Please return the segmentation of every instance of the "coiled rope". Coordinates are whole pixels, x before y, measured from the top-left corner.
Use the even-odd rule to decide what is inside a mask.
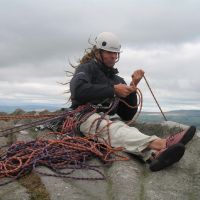
[[[65,119],[60,132],[49,132],[49,134],[57,134],[61,135],[61,139],[51,140],[46,140],[41,138],[37,140],[29,142],[17,142],[9,147],[6,153],[2,154],[0,157],[0,178],[10,177],[12,179],[6,182],[1,182],[0,185],[4,185],[14,180],[23,176],[29,172],[34,169],[38,173],[45,174],[35,169],[35,168],[41,165],[46,166],[53,170],[54,174],[46,174],[44,175],[52,176],[69,178],[73,179],[90,180],[99,180],[106,179],[102,172],[98,168],[98,166],[93,166],[86,163],[86,159],[87,160],[92,157],[97,157],[106,164],[109,164],[115,161],[122,160],[128,160],[128,158],[123,156],[117,153],[123,150],[122,146],[115,148],[111,147],[110,143],[103,139],[91,134],[86,137],[78,137],[71,134],[74,133],[74,128],[84,121],[89,116],[97,111],[89,105],[79,107],[75,110],[65,113],[60,116],[55,117],[45,120],[39,121],[40,125],[42,123],[60,119],[65,115]],[[78,169],[84,169],[91,170],[95,171],[98,175],[97,177],[80,177],[71,175]],[[74,124],[75,123],[70,122],[71,119],[75,119],[77,114],[85,111],[88,110],[84,116]],[[29,126],[21,127],[23,129],[28,127],[29,128],[38,124],[38,120],[36,123],[30,123]],[[59,171],[63,169],[68,169],[68,172]]]
[[[94,141],[92,137],[65,137],[60,140],[47,140],[39,139],[34,141],[28,142],[18,142],[12,145],[7,151],[7,153],[0,158],[0,178],[6,177],[10,177],[14,180],[26,174],[40,165],[49,167],[51,169],[55,172],[58,177],[60,174],[65,175],[65,178],[81,179],[94,180],[100,180],[105,179],[104,175],[98,170],[93,166],[88,165],[85,161],[94,156],[100,159],[105,163],[111,163],[118,160],[127,160],[127,158],[119,155],[116,153],[122,150],[122,148],[113,148],[109,145],[104,140],[100,141]],[[101,176],[99,177],[92,178],[76,177],[71,175],[75,169],[85,169],[94,170]],[[69,172],[65,173],[60,171],[58,171],[62,169],[69,169]],[[5,183],[0,183],[1,186],[9,182],[3,182]]]

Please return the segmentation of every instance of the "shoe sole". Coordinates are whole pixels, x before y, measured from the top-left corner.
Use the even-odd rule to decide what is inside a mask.
[[[180,143],[184,144],[185,145],[192,139],[195,134],[196,130],[196,127],[194,126],[190,126],[192,127],[188,127],[190,128],[188,129],[183,137],[179,142]]]
[[[150,163],[149,167],[151,171],[156,172],[154,171],[159,171],[177,162],[181,159],[184,154],[185,150],[185,148],[183,144],[178,143],[178,144],[173,145],[171,146],[158,156],[158,158],[157,158]]]

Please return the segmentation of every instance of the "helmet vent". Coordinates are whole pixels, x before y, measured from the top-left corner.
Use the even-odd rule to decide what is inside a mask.
[[[102,42],[102,46],[106,46],[107,43],[104,41]]]

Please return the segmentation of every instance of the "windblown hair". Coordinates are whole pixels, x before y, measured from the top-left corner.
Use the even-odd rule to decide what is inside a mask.
[[[86,49],[85,49],[83,57],[78,60],[78,65],[73,65],[69,60],[69,66],[75,69],[73,70],[75,71],[77,67],[81,64],[84,64],[88,62],[93,59],[95,59],[98,53],[99,53],[99,49],[97,49],[95,45],[93,45],[90,43],[92,46],[90,48]],[[66,72],[66,76],[69,77],[73,77],[74,73],[73,71],[72,73],[70,69],[70,71],[68,70],[64,71]],[[65,83],[62,84],[64,85],[68,85],[70,81],[69,81]],[[70,93],[70,90],[66,90],[65,93]],[[69,98],[68,102],[70,100]]]
[[[96,58],[96,56],[99,51],[96,47],[95,44],[94,46],[85,50],[85,52],[84,56],[80,59],[79,58],[79,63],[82,64],[84,64],[95,58]]]
[[[94,44],[93,46],[87,49],[86,48],[84,54],[82,58],[78,59],[78,65],[73,65],[70,61],[69,63],[70,67],[74,68],[75,70],[80,64],[84,64],[95,58],[99,51],[96,47]],[[66,72],[67,76],[73,76],[73,73],[72,72],[67,70]]]

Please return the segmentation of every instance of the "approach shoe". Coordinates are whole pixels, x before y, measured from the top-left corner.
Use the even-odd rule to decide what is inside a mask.
[[[183,144],[179,143],[177,144],[175,144],[167,148],[161,150],[148,161],[149,165],[149,169],[154,172],[157,171],[159,171],[177,162],[181,159],[184,154],[185,150],[185,146]]]
[[[185,130],[171,135],[166,138],[166,147],[169,147],[175,144],[180,143],[184,145],[185,145],[192,139],[195,134],[196,130],[196,127],[194,126],[190,126],[189,128]]]

